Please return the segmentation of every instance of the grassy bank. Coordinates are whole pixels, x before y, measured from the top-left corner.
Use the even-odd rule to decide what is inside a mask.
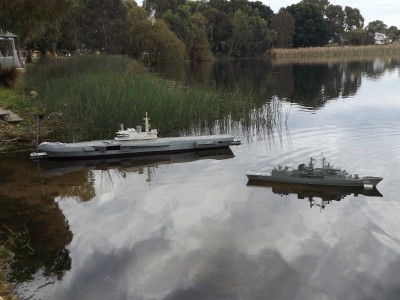
[[[391,56],[400,56],[400,43],[395,43],[397,44],[381,45],[353,46],[349,46],[317,47],[307,48],[285,49],[271,49],[271,56],[277,60],[304,59],[333,58],[339,58],[343,59],[354,58],[367,58]]]
[[[21,84],[20,83],[17,87],[7,88],[0,86],[0,107],[6,110],[10,110],[15,113],[23,119],[23,121],[17,124],[0,123],[0,153],[6,150],[15,149],[17,145],[20,149],[22,143],[26,147],[31,147],[34,139],[34,131],[35,117],[37,109],[37,105],[31,97],[26,97]]]
[[[244,126],[249,128],[257,122],[261,126],[271,126],[273,121],[276,106],[263,107],[265,103],[255,103],[251,96],[238,93],[210,90],[199,87],[181,87],[178,82],[173,84],[151,75],[145,71],[134,61],[126,57],[116,56],[85,56],[67,59],[54,60],[35,65],[27,74],[26,87],[30,90],[36,90],[39,94],[40,101],[46,109],[46,114],[57,114],[59,119],[59,125],[54,132],[54,138],[66,140],[75,140],[108,138],[112,137],[122,121],[127,126],[132,127],[143,123],[142,117],[148,112],[152,121],[153,128],[157,128],[162,136],[177,135],[187,133],[227,132],[233,130],[231,126]],[[253,109],[258,106],[262,112]]]

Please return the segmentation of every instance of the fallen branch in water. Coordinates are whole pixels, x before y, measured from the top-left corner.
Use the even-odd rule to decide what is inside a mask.
[[[14,138],[12,139],[4,140],[0,140],[0,142],[7,143],[12,142],[16,142],[20,140],[20,138]]]

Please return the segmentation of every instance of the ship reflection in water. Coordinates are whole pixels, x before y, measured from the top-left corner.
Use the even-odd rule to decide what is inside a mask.
[[[181,163],[185,163],[205,159],[210,159],[221,160],[235,157],[230,148],[220,148],[222,149],[203,150],[195,152],[190,152],[175,154],[154,155],[133,157],[101,159],[79,160],[54,161],[48,160],[43,160],[37,161],[40,165],[42,176],[46,178],[63,175],[74,172],[94,170],[101,170],[116,169],[122,172],[135,172],[141,174],[145,173],[146,170],[151,172],[153,168],[163,165]],[[152,181],[150,177],[148,181]]]
[[[370,197],[382,197],[382,195],[375,187],[371,189],[366,189],[359,187],[345,187],[325,186],[309,185],[286,183],[270,182],[249,180],[247,184],[248,186],[263,187],[269,187],[274,194],[282,195],[296,194],[299,199],[306,199],[311,207],[318,206],[321,210],[333,201],[340,201],[353,194],[356,198],[359,194]]]

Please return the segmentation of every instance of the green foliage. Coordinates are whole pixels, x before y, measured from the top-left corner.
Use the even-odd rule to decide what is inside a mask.
[[[57,21],[60,18],[76,7],[80,1],[78,0],[52,0],[46,1],[24,0],[2,0],[0,3],[0,27],[1,27],[18,35],[23,43],[31,39],[34,39],[37,35],[41,33],[45,24],[50,24]]]
[[[328,5],[325,12],[326,19],[327,25],[328,36],[331,41],[335,44],[337,44],[341,45],[342,43],[344,28],[345,14],[341,5]]]
[[[191,18],[193,35],[194,36],[192,44],[189,50],[190,59],[199,61],[202,60],[213,60],[213,55],[210,49],[210,45],[207,38],[206,26],[207,20],[204,16],[199,13],[195,13]]]
[[[307,4],[311,4],[317,7],[322,14],[325,15],[326,15],[326,11],[328,6],[330,5],[329,0],[302,0],[303,3]]]
[[[151,29],[148,33],[148,41],[147,39],[150,62],[162,64],[171,63],[179,63],[183,61],[185,54],[185,46],[168,27],[163,20],[158,20],[152,25]]]
[[[142,59],[150,63],[177,63],[182,62],[185,56],[185,46],[179,39],[168,27],[163,20],[157,20],[153,23],[148,17],[147,13],[142,7],[133,7],[127,17],[126,26],[127,46],[125,50],[132,57],[138,59]]]
[[[256,1],[254,2],[249,2],[250,5],[255,12],[262,18],[266,21],[269,26],[271,24],[274,14],[271,8],[260,1]]]
[[[210,7],[202,13],[208,19],[207,26],[207,30],[209,42],[215,54],[218,55],[222,53],[227,54],[229,50],[228,43],[230,36],[231,38],[233,28],[229,18],[227,14],[215,8]]]
[[[126,22],[126,32],[127,40],[125,46],[125,50],[128,55],[137,59],[141,59],[143,54],[148,51],[146,42],[147,38],[147,34],[151,29],[152,25],[148,18],[147,12],[143,8],[139,7],[133,7],[128,14]]]
[[[367,31],[366,31],[362,29],[355,29],[353,30],[352,30],[344,32],[344,36],[345,44],[350,45],[358,46],[367,44]]]
[[[185,45],[191,44],[194,38],[192,30],[192,25],[190,19],[191,15],[190,13],[190,9],[189,5],[182,5],[177,8],[176,12],[174,12],[170,9],[163,14],[162,19],[167,23],[169,27]]]
[[[393,26],[389,27],[386,33],[387,33],[388,38],[392,40],[393,41],[395,41],[399,39],[400,32],[398,28],[396,26]]]
[[[300,2],[300,3],[292,5],[286,8],[288,12],[292,15],[295,21],[295,33],[293,43],[293,47],[304,47],[321,46],[325,45],[328,41],[327,27],[323,16],[321,12],[316,5],[307,3]]]
[[[364,25],[364,19],[361,14],[359,10],[360,9],[350,7],[346,5],[344,11],[345,15],[344,27],[345,31],[348,31],[358,29],[362,29]]]
[[[153,14],[155,18],[161,18],[161,16],[168,10],[170,10],[175,11],[179,5],[185,4],[186,0],[144,0],[143,2],[143,6],[149,14]]]
[[[83,0],[82,5],[75,18],[77,27],[77,35],[78,47],[84,46],[85,47],[92,50],[102,50],[108,53],[113,54],[121,53],[123,46],[124,37],[123,34],[123,29],[125,25],[126,16],[129,8],[125,1],[117,0]]]
[[[342,44],[344,40],[344,32],[363,29],[364,19],[358,9],[347,6],[343,9],[341,5],[331,5],[328,0],[303,0],[286,8],[284,13],[279,12],[275,15],[269,6],[260,1],[238,0],[143,0],[143,8],[137,6],[136,2],[131,0],[52,0],[39,2],[31,0],[3,0],[0,4],[0,26],[21,36],[24,45],[28,42],[29,47],[38,47],[43,53],[54,52],[59,49],[91,51],[100,50],[110,54],[120,54],[127,53],[133,57],[155,63],[182,60],[181,49],[184,44],[184,57],[191,60],[210,60],[212,56],[253,57],[267,53],[273,44],[277,47],[297,47],[324,46],[330,41],[335,44]],[[360,44],[358,32],[346,36],[353,36],[346,43],[353,40]],[[397,39],[398,31],[393,28],[389,35],[392,40]],[[163,46],[156,39],[162,40],[168,46]],[[373,36],[369,34],[369,43],[373,42]],[[163,25],[163,21],[169,26],[167,30]],[[131,10],[144,9],[140,13]]]
[[[295,23],[294,19],[291,14],[282,9],[272,18],[271,29],[277,33],[276,38],[274,42],[274,46],[280,48],[290,48],[293,43],[293,37],[295,30]]]
[[[191,8],[188,4],[178,6],[175,12],[169,10],[163,14],[162,19],[168,24],[170,28],[186,46],[186,54],[188,59],[195,60],[213,60],[213,54],[211,52],[206,30],[206,26],[208,21],[202,14],[197,12],[192,15],[190,12]]]
[[[265,20],[258,16],[250,16],[239,9],[234,15],[232,20],[233,34],[230,40],[230,44],[229,55],[232,55],[236,57],[249,57],[263,54],[265,52],[272,46],[273,34],[269,29]]]
[[[365,29],[370,32],[375,33],[373,32],[378,32],[386,34],[388,28],[386,24],[382,21],[381,20],[377,20],[372,22],[371,22],[367,25]]]

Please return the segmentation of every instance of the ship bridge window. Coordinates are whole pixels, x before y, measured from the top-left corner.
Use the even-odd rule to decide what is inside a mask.
[[[120,145],[115,145],[111,146],[106,146],[106,151],[115,150],[120,150],[121,146],[120,148]]]

